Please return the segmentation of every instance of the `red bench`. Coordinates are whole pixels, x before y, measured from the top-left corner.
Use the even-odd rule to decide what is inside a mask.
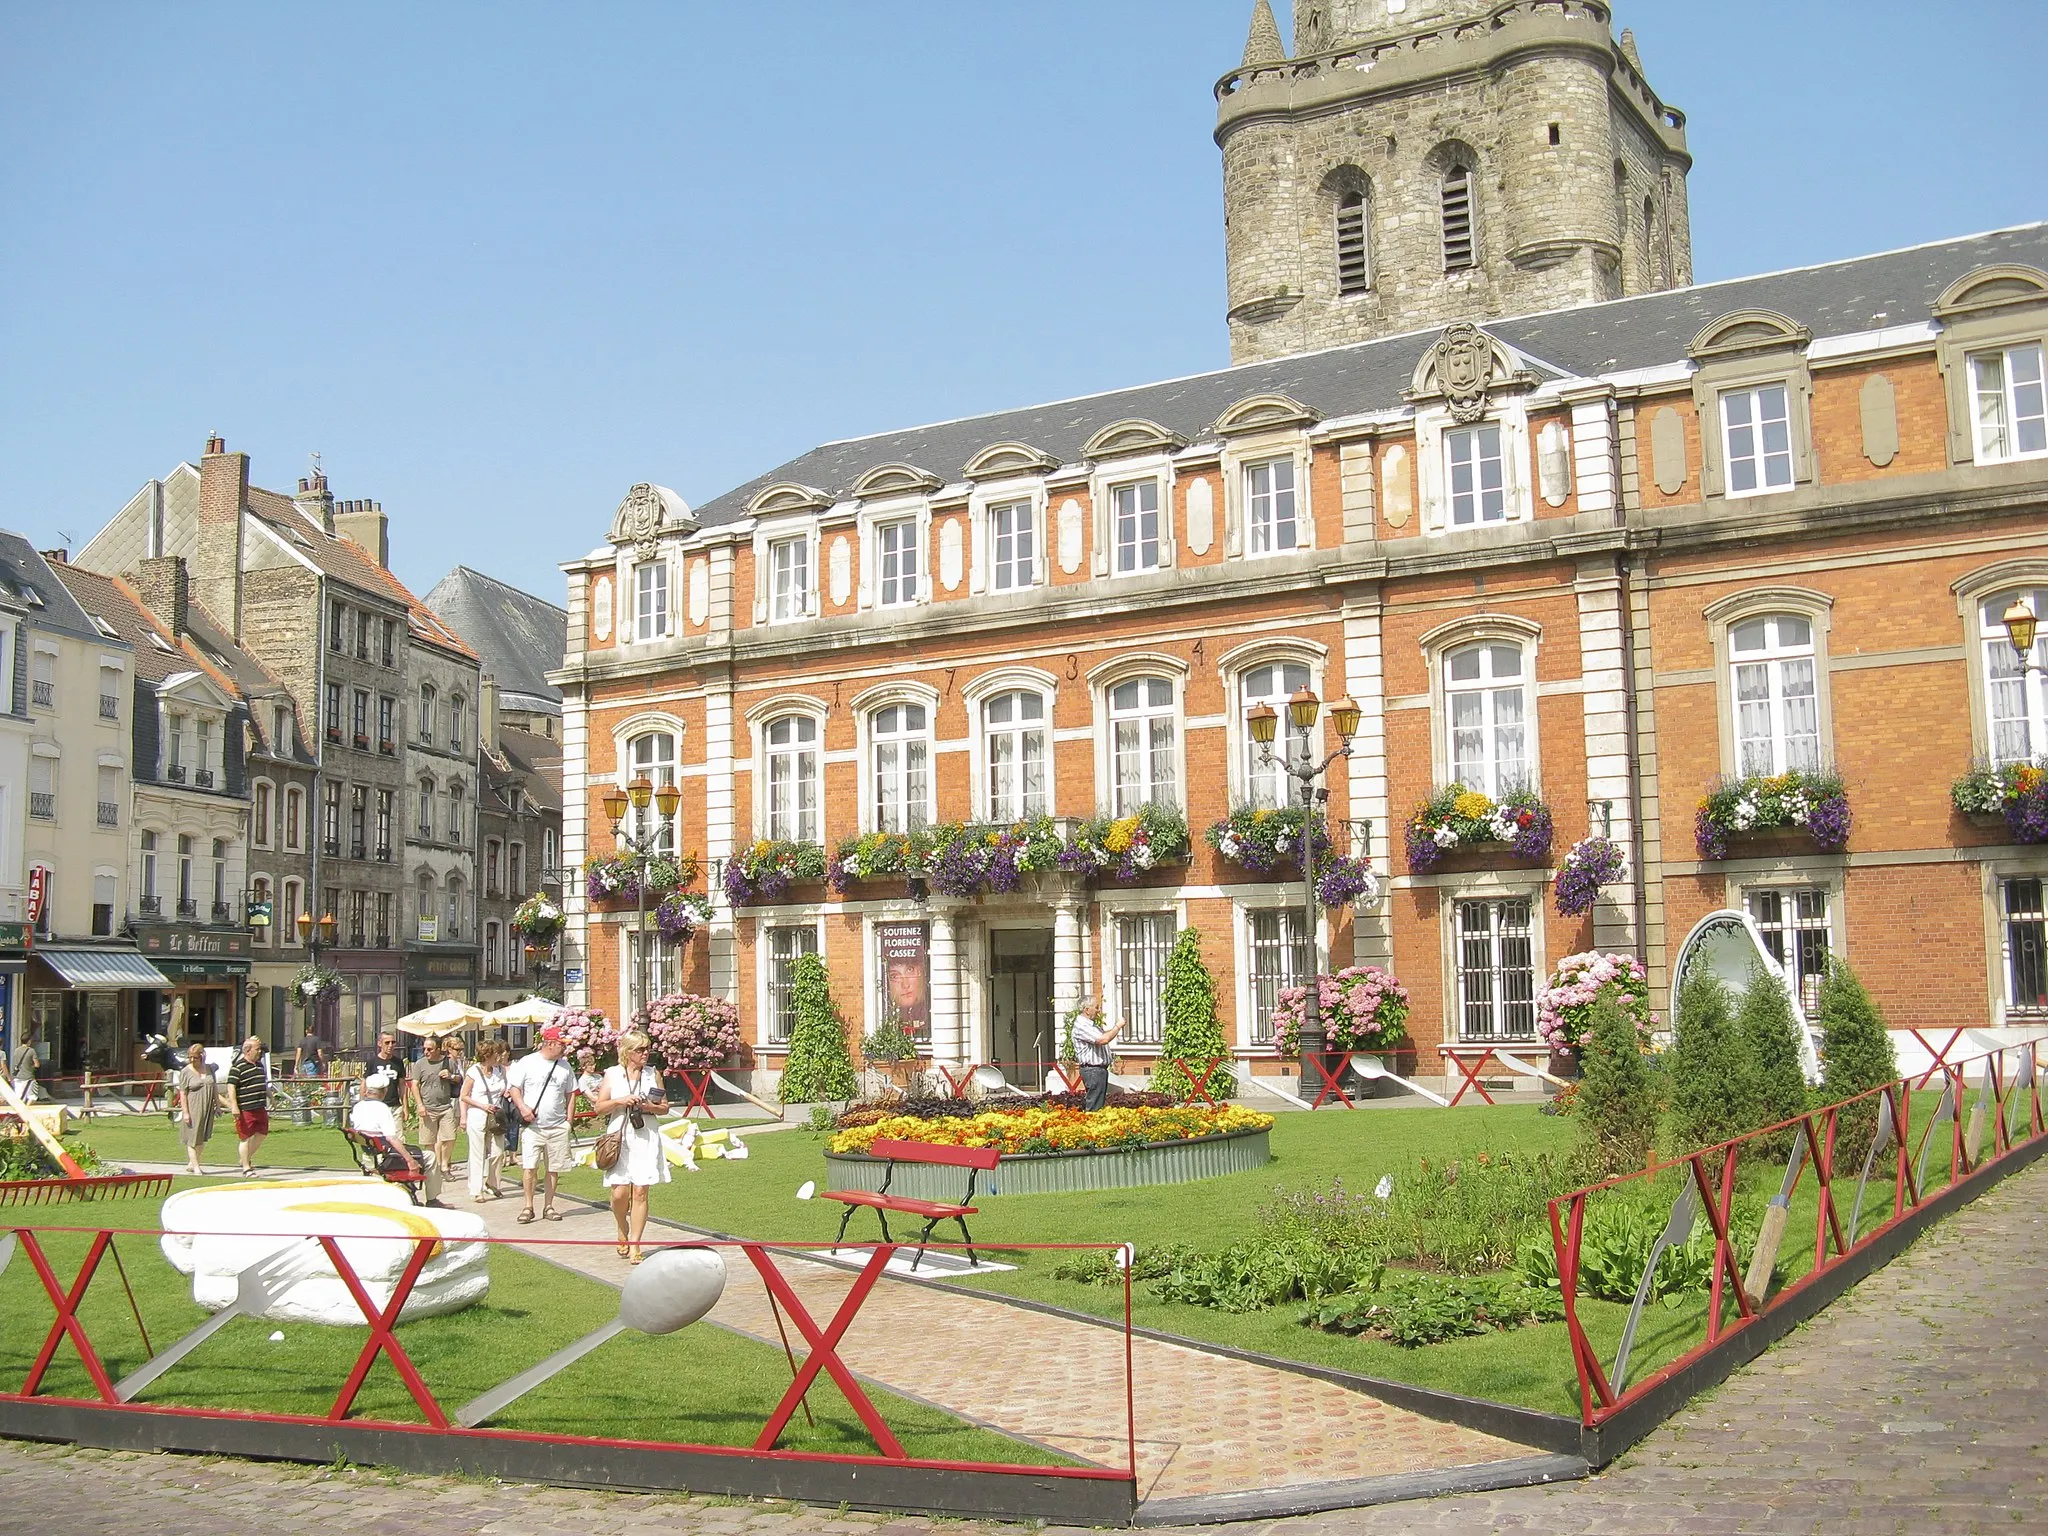
[[[357,1166],[365,1175],[380,1178],[404,1189],[413,1205],[423,1205],[424,1169],[409,1166],[403,1152],[383,1137],[360,1132],[346,1125],[341,1128]]]
[[[871,1208],[877,1213],[884,1244],[893,1242],[886,1222],[889,1211],[924,1219],[911,1269],[919,1267],[934,1226],[949,1218],[958,1224],[970,1265],[977,1263],[965,1217],[979,1212],[972,1204],[980,1172],[994,1170],[1002,1154],[996,1149],[939,1145],[899,1139],[876,1139],[869,1148],[869,1155],[887,1161],[882,1187],[877,1191],[856,1190],[823,1192],[823,1197],[846,1204],[834,1246],[840,1246],[855,1208]],[[889,1190],[898,1163],[957,1167],[967,1170],[965,1192],[958,1203],[938,1202],[891,1194]]]

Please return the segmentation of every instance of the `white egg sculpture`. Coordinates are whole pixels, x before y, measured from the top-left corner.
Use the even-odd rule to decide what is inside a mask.
[[[636,1331],[653,1335],[671,1334],[705,1317],[721,1298],[727,1276],[725,1262],[715,1249],[700,1247],[675,1247],[656,1250],[629,1274],[623,1287],[618,1319]]]

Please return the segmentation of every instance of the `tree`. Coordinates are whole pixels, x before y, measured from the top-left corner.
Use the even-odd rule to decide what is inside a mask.
[[[1681,984],[1676,1005],[1676,1041],[1670,1057],[1672,1137],[1677,1150],[1685,1151],[1720,1142],[1748,1130],[1749,1070],[1732,1015],[1730,995],[1721,981],[1700,969]]]
[[[1848,964],[1835,959],[1830,964],[1820,990],[1818,1011],[1822,1034],[1820,1049],[1823,1069],[1822,1098],[1835,1104],[1898,1079],[1897,1061],[1881,1015]],[[1861,1161],[1874,1135],[1878,1114],[1875,1098],[1841,1111],[1837,1116],[1836,1157],[1838,1168]]]
[[[1774,1124],[1803,1114],[1808,1106],[1808,1093],[1800,1047],[1801,1026],[1794,1016],[1784,982],[1761,967],[1753,966],[1736,1015],[1736,1032],[1746,1063],[1751,1102],[1747,1115],[1751,1128]],[[1757,1152],[1774,1157],[1789,1155],[1797,1130],[1780,1133],[1753,1144]]]
[[[1582,1077],[1572,1106],[1580,1127],[1581,1155],[1593,1180],[1642,1169],[1654,1150],[1660,1105],[1657,1083],[1643,1058],[1633,1021],[1616,986],[1603,986],[1591,1005],[1581,1059]]]
[[[1226,1060],[1209,1079],[1205,1090],[1217,1099],[1235,1094],[1235,1078],[1228,1065],[1230,1050],[1217,1015],[1214,983],[1202,960],[1200,935],[1195,929],[1182,929],[1169,956],[1162,1002],[1164,1022],[1161,1054],[1150,1079],[1151,1090],[1190,1097],[1197,1080],[1175,1064],[1176,1058],[1187,1061],[1198,1072],[1214,1057]]]
[[[830,994],[829,977],[822,960],[814,954],[799,955],[793,970],[792,1003],[794,1018],[787,1059],[778,1092],[784,1103],[808,1103],[851,1099],[857,1091],[856,1077],[847,1042],[845,1024]]]

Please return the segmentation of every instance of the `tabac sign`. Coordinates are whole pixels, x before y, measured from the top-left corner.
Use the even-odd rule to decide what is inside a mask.
[[[136,930],[138,947],[145,956],[155,957],[218,960],[245,958],[249,955],[250,934],[242,930],[217,930],[170,926],[138,925]]]

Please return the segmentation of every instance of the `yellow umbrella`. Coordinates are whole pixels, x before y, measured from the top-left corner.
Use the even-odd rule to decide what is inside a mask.
[[[504,1025],[537,1025],[549,1023],[561,1010],[561,1006],[539,997],[530,997],[494,1011],[484,1016],[490,1023]]]
[[[453,999],[447,999],[399,1018],[394,1025],[397,1030],[408,1034],[428,1036],[475,1028],[489,1021],[491,1016],[480,1009]]]

